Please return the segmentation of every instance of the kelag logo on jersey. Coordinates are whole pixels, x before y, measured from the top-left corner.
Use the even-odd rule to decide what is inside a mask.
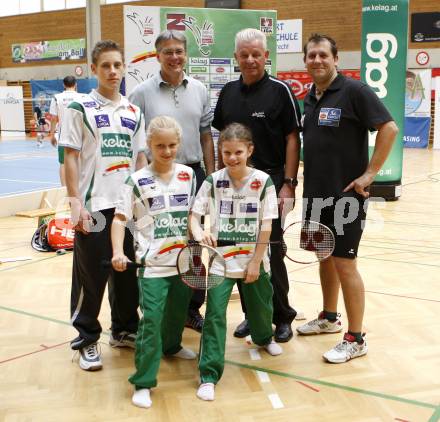
[[[134,132],[136,125],[136,121],[128,118],[124,117],[121,116],[121,125],[124,127],[128,127],[126,128],[133,130]]]
[[[102,157],[117,156],[128,157],[132,157],[131,141],[131,137],[126,134],[112,133],[103,133],[102,136],[101,153]]]
[[[154,216],[154,237],[155,239],[171,237],[186,236],[187,229],[188,215],[188,211],[173,211],[175,212],[164,213]]]
[[[256,213],[258,210],[257,203],[240,203],[240,212],[243,213]]]
[[[227,215],[232,215],[233,213],[233,202],[231,201],[220,200],[220,214]]]
[[[319,120],[318,125],[322,126],[326,126],[339,127],[340,120],[341,116],[341,109],[337,108],[321,108],[321,109],[319,113]]]
[[[82,103],[84,106],[84,107],[89,108],[93,108],[97,106],[97,103],[93,101],[91,101]]]
[[[165,207],[165,200],[163,195],[159,196],[153,197],[148,198],[149,208],[150,206],[150,211],[155,211],[166,208]]]
[[[257,234],[258,227],[257,218],[220,218],[220,222],[218,230],[218,238],[224,240],[230,240],[238,242],[255,242]]]
[[[174,207],[179,206],[188,206],[188,195],[186,194],[178,194],[174,195],[170,195],[169,200],[170,198],[170,206]]]
[[[98,128],[106,127],[110,127],[109,116],[105,114],[101,114],[103,115],[95,115],[94,117]]]

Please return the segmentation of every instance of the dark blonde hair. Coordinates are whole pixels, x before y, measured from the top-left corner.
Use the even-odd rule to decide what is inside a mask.
[[[181,141],[182,131],[181,127],[177,121],[173,117],[162,115],[164,116],[157,116],[152,119],[147,129],[146,137],[148,142],[150,142],[155,133],[164,130],[172,130],[174,131],[179,142]]]
[[[123,50],[120,46],[119,44],[112,40],[101,40],[96,43],[91,53],[92,63],[96,65],[98,64],[98,61],[101,54],[108,51],[116,51],[120,53],[122,58],[123,63],[124,61],[124,54]]]
[[[222,130],[219,137],[218,144],[219,150],[221,147],[223,142],[226,141],[235,139],[240,141],[246,143],[248,147],[253,147],[254,145],[252,138],[252,134],[250,129],[246,126],[242,124],[238,123],[231,123]]]

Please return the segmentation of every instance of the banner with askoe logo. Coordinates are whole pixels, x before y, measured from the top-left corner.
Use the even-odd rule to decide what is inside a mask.
[[[371,190],[372,196],[381,196],[387,199],[396,199],[400,196],[401,187],[403,150],[402,143],[404,124],[405,95],[407,49],[408,23],[408,0],[364,0],[362,10],[362,44],[361,77],[375,92],[389,110],[399,128],[399,132],[390,154],[376,178]],[[370,139],[370,155],[372,154],[375,138],[375,134]]]

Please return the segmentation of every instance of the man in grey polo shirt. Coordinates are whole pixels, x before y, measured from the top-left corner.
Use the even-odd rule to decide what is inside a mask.
[[[155,43],[157,58],[161,66],[160,72],[156,75],[137,86],[129,96],[129,100],[140,107],[144,114],[147,127],[152,118],[161,115],[167,115],[175,118],[181,126],[183,131],[181,144],[177,156],[176,161],[194,168],[196,176],[198,190],[206,176],[215,170],[214,146],[211,133],[212,113],[207,89],[202,83],[193,78],[186,75],[184,69],[187,59],[186,48],[187,42],[185,37],[180,31],[166,30],[159,34]],[[189,306],[187,324],[190,327],[200,332],[204,321],[199,310],[204,301],[204,290],[195,290]],[[205,170],[201,166],[202,157],[204,162]]]

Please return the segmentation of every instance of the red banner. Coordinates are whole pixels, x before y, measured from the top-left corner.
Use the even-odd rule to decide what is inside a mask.
[[[312,79],[306,71],[293,71],[289,72],[278,72],[277,77],[282,80],[289,84],[298,100],[303,100],[305,96],[310,89],[312,85]],[[340,70],[340,73],[344,74],[345,76],[360,80],[360,70]]]

